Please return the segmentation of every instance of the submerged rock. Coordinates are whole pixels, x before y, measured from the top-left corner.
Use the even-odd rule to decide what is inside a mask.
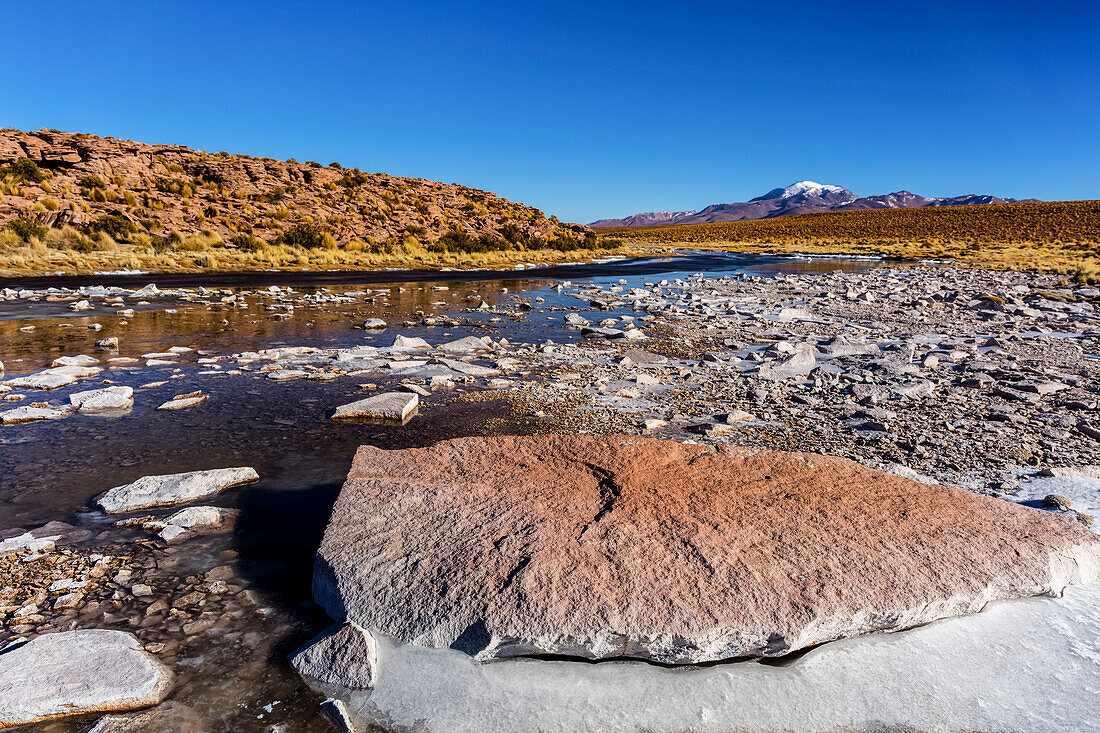
[[[360,447],[318,553],[314,597],[334,618],[414,644],[458,649],[481,658],[547,653],[590,658],[633,657],[680,665],[754,655],[773,656],[845,636],[909,628],[943,617],[978,612],[991,600],[1060,593],[1067,585],[1100,577],[1100,538],[1060,516],[947,487],[925,485],[832,457],[614,436],[546,436],[453,439],[428,448],[393,451]]]
[[[131,483],[110,489],[96,500],[96,504],[108,513],[125,513],[153,507],[178,505],[211,497],[227,488],[257,481],[259,476],[255,469],[248,467],[236,467],[165,475],[145,476]]]
[[[115,630],[89,629],[42,635],[25,644],[0,654],[0,728],[76,714],[137,709],[158,703],[167,695],[173,678],[170,671],[142,649],[139,641],[131,634]]]

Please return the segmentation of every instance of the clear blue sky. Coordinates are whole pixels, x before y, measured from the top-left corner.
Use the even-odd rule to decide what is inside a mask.
[[[551,2],[152,2],[6,2],[0,44],[0,126],[34,129],[47,127],[234,152],[318,161],[478,186],[576,222],[657,209],[696,209],[711,203],[743,200],[802,178],[844,185],[863,195],[906,188],[925,195],[980,193],[1049,199],[1100,198],[1100,4],[1093,2],[771,2],[739,3]]]

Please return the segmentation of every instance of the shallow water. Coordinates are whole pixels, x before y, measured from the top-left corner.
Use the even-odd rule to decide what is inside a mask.
[[[197,349],[180,357],[178,366],[118,366],[91,380],[48,393],[29,392],[25,403],[95,387],[103,378],[135,388],[135,409],[117,418],[86,416],[0,428],[0,528],[36,526],[55,519],[100,526],[103,516],[85,510],[94,495],[142,476],[238,465],[255,466],[260,482],[224,492],[213,503],[242,509],[234,534],[193,540],[171,550],[168,570],[194,574],[229,561],[235,572],[234,582],[257,591],[271,610],[252,634],[199,639],[175,661],[179,678],[173,699],[194,709],[205,721],[202,730],[257,731],[274,722],[288,722],[293,730],[328,730],[318,714],[318,698],[293,673],[285,656],[330,622],[312,605],[310,587],[314,552],[356,447],[364,443],[387,448],[413,447],[464,435],[531,432],[539,428],[535,419],[510,414],[503,402],[466,403],[435,394],[417,417],[402,426],[343,422],[327,419],[333,407],[365,396],[358,383],[377,380],[346,376],[326,384],[307,381],[273,382],[255,374],[232,376],[205,374],[197,358],[279,346],[347,347],[359,344],[389,345],[397,332],[437,341],[487,333],[513,341],[576,340],[577,332],[562,328],[562,308],[585,304],[552,289],[553,279],[586,280],[606,285],[625,278],[627,287],[697,273],[767,275],[790,270],[863,268],[869,263],[838,260],[808,262],[773,256],[691,253],[686,256],[505,274],[430,273],[431,282],[411,280],[411,273],[260,273],[234,278],[100,276],[86,284],[209,286],[205,302],[153,297],[131,317],[118,316],[113,308],[73,314],[64,302],[0,302],[0,354],[9,378],[48,366],[59,355],[135,356],[179,346]],[[252,297],[248,308],[220,302],[224,294],[291,282],[300,293],[390,290],[375,302],[297,307],[290,317],[277,319]],[[490,323],[488,314],[461,312],[482,300],[507,307],[517,299],[543,299],[532,312]],[[176,412],[153,409],[174,395],[200,389],[210,397],[202,405]],[[404,328],[399,324],[419,313],[464,319],[459,327]],[[382,333],[365,332],[353,326],[375,316],[392,324]],[[87,722],[65,721],[35,726],[37,730],[82,731]],[[94,351],[95,340],[118,335],[119,352]],[[42,286],[39,282],[0,282],[0,287]],[[168,383],[145,390],[140,385],[163,380]]]

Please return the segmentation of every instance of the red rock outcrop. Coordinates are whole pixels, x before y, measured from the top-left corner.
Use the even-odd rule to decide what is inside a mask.
[[[752,655],[776,655],[843,636],[906,628],[947,616],[977,612],[991,600],[1060,593],[1067,584],[1095,580],[1100,568],[1100,538],[1064,517],[947,487],[929,486],[822,455],[697,445],[625,436],[531,436],[457,439],[426,448],[393,451],[360,447],[319,550],[314,595],[333,617],[414,644],[462,649],[481,658],[546,653],[596,658],[637,657],[668,663],[693,663]]]

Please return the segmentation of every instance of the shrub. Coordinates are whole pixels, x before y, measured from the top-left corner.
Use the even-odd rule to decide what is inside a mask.
[[[195,190],[195,186],[188,182],[178,178],[173,178],[169,179],[157,179],[155,183],[155,187],[162,192],[175,194],[187,198],[192,196]]]
[[[447,232],[436,241],[428,245],[427,251],[437,253],[457,252],[464,253],[483,253],[505,251],[515,249],[513,244],[498,236],[487,233],[477,236],[471,235],[464,230],[455,228]]]
[[[58,202],[54,199],[50,198],[44,198],[41,202],[44,207],[48,210],[53,211],[59,210],[60,206]]]
[[[154,237],[151,243],[152,249],[158,254],[173,250],[179,245],[182,240],[180,233],[176,231],[172,231],[166,235]]]
[[[253,195],[248,198],[258,202],[271,204],[278,203],[284,199],[288,193],[286,188],[282,187],[275,187],[268,191]]]
[[[360,186],[368,181],[368,176],[356,169],[345,171],[344,175],[338,180],[338,184],[346,188],[354,188]]]
[[[89,224],[87,228],[88,233],[103,232],[109,235],[114,239],[119,240],[125,240],[137,230],[136,226],[126,219],[120,216],[112,214],[106,214],[101,216]]]
[[[78,186],[83,189],[101,189],[105,187],[104,182],[98,176],[92,175],[84,175],[78,181]]]
[[[313,249],[325,247],[325,237],[327,233],[322,228],[311,222],[301,222],[290,227],[280,235],[279,242],[284,245],[306,249]]]
[[[65,225],[60,229],[49,229],[46,233],[44,240],[48,247],[56,250],[77,249],[88,239],[85,235],[69,225]]]
[[[19,181],[38,183],[45,181],[48,176],[35,162],[27,158],[20,158],[7,165],[0,166],[0,177],[11,177]]]
[[[221,243],[221,238],[215,233],[211,231],[205,230],[199,233],[181,235],[175,248],[180,251],[195,252],[204,252],[214,246]]]
[[[32,238],[40,238],[44,236],[46,232],[46,228],[39,223],[36,219],[25,214],[21,214],[20,216],[8,222],[6,228],[13,232],[23,241],[29,242]]]
[[[229,242],[241,251],[255,252],[262,251],[268,247],[268,243],[262,239],[251,234],[242,232],[235,235]]]

